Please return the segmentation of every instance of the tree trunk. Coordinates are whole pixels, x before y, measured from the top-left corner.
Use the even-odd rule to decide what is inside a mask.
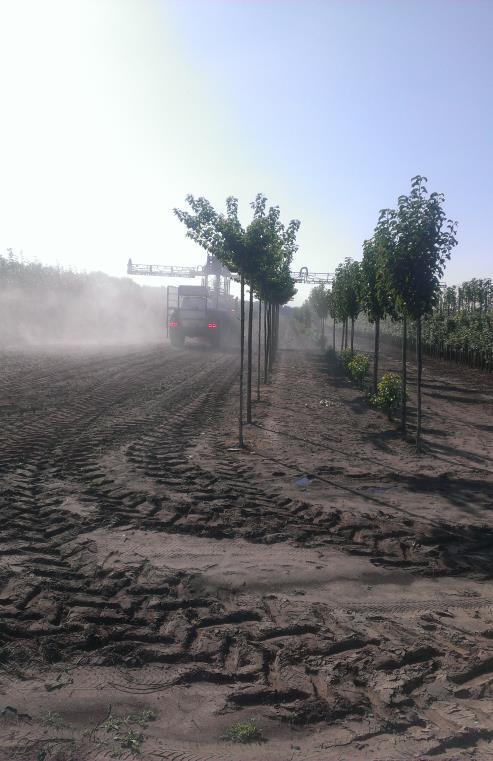
[[[355,353],[354,352],[354,322],[355,322],[353,317],[351,317],[351,333],[350,344],[351,354]]]
[[[240,390],[239,413],[239,447],[243,448],[244,444],[243,435],[243,386],[244,364],[244,330],[245,326],[244,311],[244,288],[245,284],[244,275],[241,275],[240,319]]]
[[[269,304],[265,302],[264,307],[264,384],[267,384],[268,378],[268,314]]]
[[[344,332],[345,324],[344,320],[342,320],[341,327],[341,353],[344,347]]]
[[[405,315],[403,318],[402,347],[402,398],[401,421],[401,427],[404,434],[407,430],[407,403],[406,399],[407,381],[407,318]]]
[[[258,328],[258,346],[257,369],[257,401],[260,401],[260,389],[261,367],[261,338],[262,316],[262,302],[259,298]]]
[[[273,356],[274,362],[277,357],[278,348],[279,340],[279,306],[276,304],[274,308],[274,352]]]
[[[333,349],[335,353],[336,329],[336,320],[334,316],[333,321]]]
[[[270,379],[270,374],[272,370],[273,356],[273,335],[274,331],[273,318],[273,306],[271,303],[269,306],[268,328],[269,332],[269,339],[268,343],[269,347],[268,355],[269,367],[269,377]]]
[[[279,350],[279,327],[281,316],[281,307],[277,303],[276,310],[276,356],[277,358],[277,353]]]
[[[345,323],[345,349],[349,348],[348,347],[348,329],[349,325],[348,318],[346,318]]]
[[[421,404],[422,368],[422,325],[421,318],[419,318],[416,323],[416,349],[417,371],[417,419],[416,442],[416,450],[419,454],[421,450]]]
[[[248,328],[247,362],[247,423],[252,423],[252,379],[253,335],[253,288],[250,284],[249,301]]]
[[[380,320],[378,317],[375,322],[375,332],[374,355],[373,380],[373,392],[376,396],[378,388],[378,372],[379,354],[380,332]]]
[[[275,305],[272,305],[272,313],[271,320],[272,324],[271,337],[271,359],[270,368],[271,372],[275,360],[276,348],[276,309]]]

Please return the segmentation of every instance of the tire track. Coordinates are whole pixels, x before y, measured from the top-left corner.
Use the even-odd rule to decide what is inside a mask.
[[[394,558],[415,570],[436,567],[436,556],[430,564],[425,541],[403,557],[403,547],[418,525],[389,524],[389,516],[325,510],[258,484],[252,465],[225,450],[224,439],[214,428],[237,377],[237,360],[214,354],[173,354],[173,363],[151,351],[94,362],[82,380],[77,364],[65,372],[67,404],[42,409],[22,433],[5,428],[0,439],[2,477],[0,549],[0,644],[4,666],[0,681],[36,673],[51,664],[77,663],[85,667],[119,667],[123,676],[116,689],[143,695],[180,686],[214,685],[222,699],[221,709],[233,713],[261,709],[264,716],[298,726],[371,719],[374,734],[430,725],[429,709],[446,700],[476,699],[493,694],[493,649],[488,628],[478,637],[474,616],[479,601],[467,612],[469,629],[455,624],[453,611],[384,610],[357,612],[275,594],[211,593],[198,574],[155,567],[150,558],[136,557],[122,565],[114,552],[100,563],[90,530],[126,526],[179,534],[240,537],[265,544],[290,541],[309,546],[335,546],[390,564]],[[76,497],[83,509],[73,512],[62,507],[68,495]],[[50,385],[51,371],[41,375],[43,383]],[[21,466],[15,459],[20,450],[26,455]],[[207,431],[208,446],[202,444],[201,433]]]

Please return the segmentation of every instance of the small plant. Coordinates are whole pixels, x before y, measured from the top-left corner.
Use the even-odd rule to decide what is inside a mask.
[[[351,378],[361,386],[368,373],[370,364],[368,356],[361,353],[359,353],[354,355],[347,365],[347,370]]]
[[[387,373],[382,378],[377,387],[377,395],[370,395],[369,400],[371,405],[376,407],[385,411],[391,420],[393,411],[401,406],[403,401],[402,382],[400,375],[393,373]]]
[[[131,715],[127,718],[127,723],[132,724],[136,724],[144,729],[150,721],[154,721],[156,717],[155,713],[151,710],[147,709],[143,709],[140,713]]]
[[[348,348],[342,350],[339,355],[340,360],[343,366],[345,372],[348,373],[349,371],[349,365],[352,360],[354,356],[354,352]]]
[[[116,717],[110,716],[102,725],[103,729],[108,733],[113,732],[120,730],[125,723],[127,718],[120,717]]]
[[[154,720],[156,716],[152,710],[144,709],[138,713],[121,716],[110,716],[100,727],[108,733],[113,734],[113,738],[114,746],[111,755],[117,758],[121,757],[122,753],[129,750],[135,754],[139,754],[141,750],[141,746],[144,740],[144,735],[136,729],[132,728],[132,725],[136,725],[140,728],[146,728],[149,722]]]
[[[121,748],[130,750],[135,753],[139,753],[141,749],[141,745],[144,739],[143,734],[132,729],[129,729],[125,735],[116,736],[115,739],[119,743]]]
[[[233,724],[225,734],[223,739],[237,743],[246,744],[256,742],[261,742],[265,739],[261,730],[257,725],[255,719],[252,719],[244,723],[238,722]]]
[[[148,723],[156,718],[153,710],[145,709],[136,714],[131,714],[123,716],[110,716],[102,725],[103,729],[108,733],[118,731],[124,726],[137,725],[143,728],[147,727]]]
[[[48,711],[47,713],[43,714],[40,720],[43,725],[54,728],[58,729],[66,727],[61,716],[59,713],[52,711]]]

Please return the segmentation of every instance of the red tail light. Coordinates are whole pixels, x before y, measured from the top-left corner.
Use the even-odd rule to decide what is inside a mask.
[[[169,327],[176,328],[178,325],[179,324],[175,321],[171,321],[170,323],[169,321]]]
[[[218,327],[216,323],[209,323],[208,325],[208,329],[216,329]]]

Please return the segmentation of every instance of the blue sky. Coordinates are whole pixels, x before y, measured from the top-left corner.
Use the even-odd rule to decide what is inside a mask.
[[[408,190],[410,178],[419,172],[429,177],[429,189],[445,192],[447,214],[459,222],[459,241],[446,275],[447,282],[493,274],[493,258],[489,226],[493,205],[493,52],[493,2],[486,0],[191,0],[1,0],[0,5],[0,92],[6,115],[0,127],[0,246],[23,250],[26,257],[123,275],[126,260],[196,264],[204,257],[185,236],[171,210],[188,192],[205,195],[219,206],[229,194],[237,195],[247,222],[249,202],[259,190],[280,207],[284,220],[297,216],[302,223],[297,264],[329,272],[346,256],[361,257],[361,242],[373,232],[379,209],[395,204],[398,195]]]

